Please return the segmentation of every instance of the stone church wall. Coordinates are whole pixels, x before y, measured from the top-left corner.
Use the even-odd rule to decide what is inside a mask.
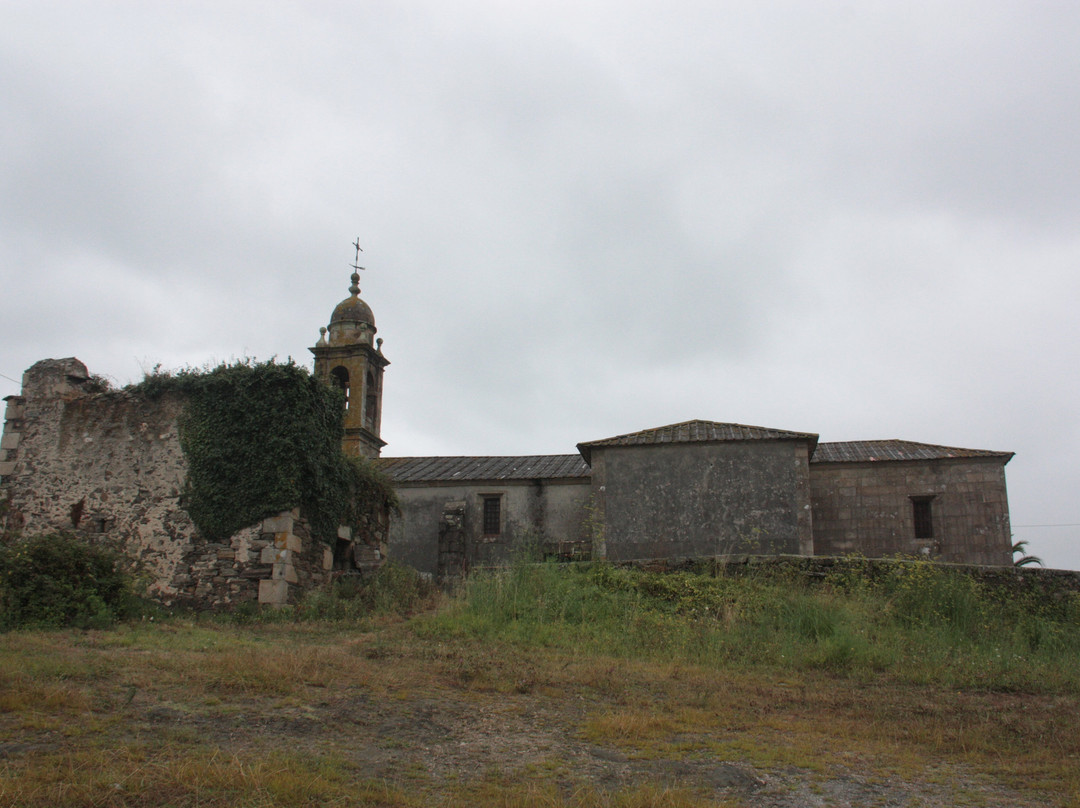
[[[172,395],[151,401],[124,391],[94,392],[95,384],[80,361],[71,359],[40,361],[24,374],[22,396],[8,396],[0,461],[0,500],[5,500],[4,533],[32,535],[65,530],[121,551],[148,585],[148,595],[168,605],[178,604],[199,608],[227,608],[248,600],[281,605],[328,580],[335,565],[334,551],[313,538],[298,511],[285,512],[242,530],[223,542],[208,542],[200,534],[180,503],[187,466],[179,441],[178,420],[184,401]],[[371,568],[386,559],[385,524],[378,524],[363,536],[353,537],[345,527],[339,541],[339,567]]]
[[[574,482],[551,480],[474,482],[462,485],[429,483],[413,485],[401,482],[395,486],[401,505],[401,514],[391,521],[389,548],[394,560],[433,575],[447,574],[447,559],[440,560],[440,554],[461,554],[460,570],[506,563],[526,546],[537,547],[544,552],[557,553],[561,551],[587,553],[586,508],[590,493],[588,479]],[[500,496],[502,522],[499,534],[486,536],[483,532],[483,496]],[[447,543],[448,528],[452,528],[454,546],[440,547],[440,534]]]
[[[705,557],[738,553],[761,555],[811,553],[812,541],[808,483],[808,445],[800,441],[749,441],[737,442],[635,446],[593,447],[592,452],[592,485],[597,524],[602,526],[604,552],[595,554],[613,561],[656,558]]]
[[[891,461],[871,463],[824,463],[811,465],[810,478],[815,555],[828,556],[856,553],[870,557],[905,555],[928,557],[947,562],[1006,566],[1012,563],[1010,524],[1003,461],[989,458],[909,462]],[[930,498],[932,537],[916,539],[912,498]]]

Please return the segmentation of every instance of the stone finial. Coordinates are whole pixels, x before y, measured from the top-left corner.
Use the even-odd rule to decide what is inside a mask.
[[[380,354],[382,353],[381,349],[384,341],[382,338],[377,338],[376,341],[376,346],[377,350]]]
[[[322,346],[327,344],[326,336],[327,332],[327,327],[323,326],[319,328],[320,337],[318,341],[317,345]]]

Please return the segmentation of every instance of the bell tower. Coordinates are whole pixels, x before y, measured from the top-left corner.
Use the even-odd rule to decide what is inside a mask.
[[[320,327],[320,337],[316,345],[310,349],[314,356],[314,372],[317,377],[342,389],[345,399],[343,451],[347,456],[378,457],[385,442],[380,439],[383,372],[389,361],[383,356],[381,348],[383,340],[373,338],[377,330],[371,309],[359,296],[359,271],[365,269],[359,265],[359,238],[353,246],[357,249],[351,277],[350,296],[337,305],[330,319],[329,328]]]

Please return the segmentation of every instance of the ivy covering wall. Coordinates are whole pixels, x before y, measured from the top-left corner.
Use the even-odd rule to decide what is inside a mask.
[[[130,391],[151,398],[178,393],[186,402],[179,425],[180,441],[189,468],[181,503],[201,533],[209,540],[222,540],[262,518],[300,506],[317,538],[332,544],[340,524],[359,527],[369,516],[396,506],[396,497],[388,481],[369,462],[344,456],[341,450],[344,402],[341,394],[294,363],[244,361],[205,370],[188,369],[169,374],[156,369]]]

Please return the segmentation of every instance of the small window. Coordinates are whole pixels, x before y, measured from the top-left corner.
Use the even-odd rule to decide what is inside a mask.
[[[929,496],[911,497],[913,509],[915,539],[930,539],[934,538],[932,512],[932,503],[933,497]]]
[[[483,496],[483,534],[487,536],[501,535],[501,496]]]

